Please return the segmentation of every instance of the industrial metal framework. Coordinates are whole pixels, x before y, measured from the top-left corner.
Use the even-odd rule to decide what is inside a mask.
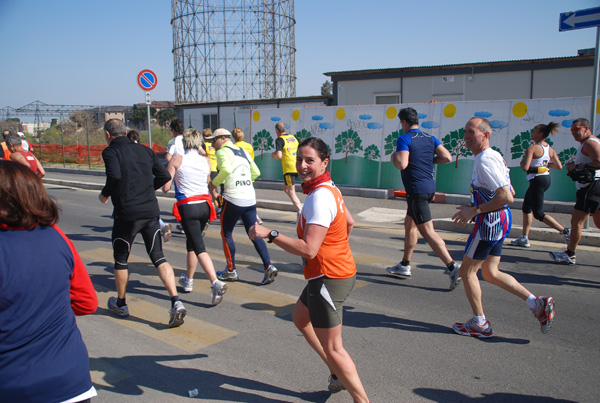
[[[62,121],[66,120],[74,112],[86,110],[90,110],[97,114],[104,112],[109,108],[105,106],[83,105],[52,105],[44,103],[40,101],[36,101],[19,108],[7,107],[9,106],[0,109],[0,122],[12,118],[19,118],[22,116],[34,116],[35,127],[39,129],[39,124],[46,118],[51,117],[58,118]]]
[[[172,18],[175,96],[178,103],[214,102],[295,97],[296,92],[294,14],[294,0],[172,0]]]

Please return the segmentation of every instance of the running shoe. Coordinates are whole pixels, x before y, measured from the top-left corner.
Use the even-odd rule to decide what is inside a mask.
[[[202,230],[202,237],[204,237],[209,226],[209,223],[208,220]]]
[[[568,246],[569,242],[570,244],[570,239],[571,229],[569,228],[564,228],[562,232],[561,233],[563,236]]]
[[[107,305],[109,310],[115,313],[117,316],[121,317],[125,317],[129,316],[128,307],[127,305],[120,307],[117,306],[117,298],[115,297],[111,297],[108,299],[108,303]]]
[[[449,289],[451,291],[458,287],[462,279],[461,279],[459,271],[460,267],[461,266],[456,263],[454,263],[454,268],[451,272],[447,267],[445,270],[445,274],[449,276],[450,280],[450,284]]]
[[[528,238],[527,237],[522,235],[522,236],[518,238],[511,241],[511,245],[514,246],[516,246],[528,248],[530,247],[530,243]]]
[[[386,271],[391,274],[397,275],[404,278],[408,278],[411,277],[411,269],[410,265],[406,265],[406,266],[402,265],[400,261],[397,265],[386,268]]]
[[[536,306],[533,311],[533,315],[537,318],[540,323],[542,333],[545,334],[548,332],[552,324],[555,314],[554,306],[554,302],[552,297],[546,297],[540,296],[535,299]]]
[[[256,218],[256,224],[258,225],[262,225],[263,223],[262,219],[257,215]]]
[[[176,228],[181,234],[185,234],[185,230],[184,232],[183,228],[179,223],[178,225],[177,223]]]
[[[184,323],[184,318],[187,312],[184,306],[181,301],[176,301],[170,310],[169,328],[172,328],[180,326]]]
[[[338,378],[334,378],[330,374],[329,378],[329,382],[328,389],[331,394],[337,393],[341,391],[346,389]]]
[[[218,280],[217,279],[215,285],[211,286],[212,305],[218,305],[222,300],[224,294],[226,293],[228,286],[225,282]]]
[[[457,334],[481,338],[491,338],[493,335],[491,323],[488,321],[482,326],[477,323],[472,317],[465,323],[456,323],[453,325],[453,329]]]
[[[264,277],[262,281],[261,282],[262,285],[266,285],[271,283],[274,282],[275,278],[278,274],[278,270],[271,263],[265,271]]]
[[[163,237],[164,243],[169,242],[172,236],[171,228],[171,224],[165,224],[161,229],[161,233]]]
[[[181,274],[180,278],[178,282],[183,288],[184,292],[189,292],[193,291],[193,279],[189,279],[186,274]]]
[[[559,263],[563,263],[569,265],[575,265],[576,263],[576,257],[575,255],[571,256],[568,255],[565,250],[565,252],[549,252],[550,256],[555,262]]]
[[[216,272],[217,278],[222,281],[228,281],[232,282],[234,281],[238,281],[239,277],[236,269],[232,270],[234,271],[229,271],[228,269],[224,269],[226,270]]]

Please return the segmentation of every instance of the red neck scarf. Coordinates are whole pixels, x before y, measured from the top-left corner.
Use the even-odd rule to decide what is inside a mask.
[[[308,194],[315,190],[316,187],[320,184],[324,182],[330,181],[331,179],[330,173],[326,170],[325,173],[308,182],[304,183],[301,184],[301,189],[302,187],[303,194]]]

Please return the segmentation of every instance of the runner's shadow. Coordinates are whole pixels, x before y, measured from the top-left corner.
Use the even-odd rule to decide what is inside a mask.
[[[450,402],[468,402],[475,403],[482,402],[489,403],[502,403],[506,402],[517,403],[576,403],[572,400],[560,399],[544,396],[537,396],[509,393],[500,393],[484,394],[480,397],[471,397],[456,391],[448,390],[425,388],[417,388],[412,391],[417,395],[432,401],[445,403]]]
[[[102,233],[108,232],[112,232],[112,226],[102,226],[85,225],[81,225],[81,228],[88,228],[92,230],[94,232],[104,232]]]
[[[372,283],[388,285],[408,287],[434,292],[449,292],[448,287],[428,287],[416,286],[411,284],[412,280],[411,278],[404,278],[394,275],[385,272],[381,274],[379,273],[372,273],[360,272],[356,275],[358,280],[367,281]]]
[[[291,314],[295,304],[291,304],[283,306],[275,306],[270,304],[262,303],[246,303],[241,305],[244,308],[251,310],[271,312],[278,318],[283,319],[287,321],[291,321]]]
[[[196,364],[192,360],[214,358],[204,354],[181,355],[135,356],[90,358],[90,370],[103,374],[102,382],[95,382],[95,388],[116,394],[130,396],[140,396],[144,394],[144,390],[151,389],[170,395],[188,397],[188,391],[192,389],[198,389],[199,393],[198,397],[208,401],[262,402],[275,403],[294,401],[319,402],[326,402],[330,395],[327,391],[298,392],[247,378],[236,377],[225,374],[193,368]],[[184,361],[183,368],[171,366],[169,362]],[[282,397],[265,397],[265,393]],[[169,401],[169,397],[164,397],[163,401]],[[127,401],[126,396],[123,400]]]
[[[369,312],[354,311],[355,308],[350,306],[344,306],[343,326],[361,328],[384,327],[412,332],[451,334],[455,334],[450,326],[444,326],[432,323],[425,322],[389,316],[387,315]],[[530,340],[494,336],[493,338],[487,339],[477,339],[490,343],[530,344]]]
[[[72,241],[98,242],[100,242],[98,241],[110,243],[111,242],[111,238],[110,237],[106,237],[96,236],[85,234],[76,234],[70,233],[65,235]]]
[[[502,270],[516,278],[520,282],[524,283],[539,284],[559,286],[570,286],[587,288],[600,289],[600,282],[596,281],[578,278],[571,278],[563,276],[557,276],[545,274],[525,273],[506,270]]]

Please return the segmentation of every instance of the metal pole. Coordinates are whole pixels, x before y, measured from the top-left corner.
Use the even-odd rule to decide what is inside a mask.
[[[147,115],[148,117],[148,128],[149,142],[149,146],[152,150],[153,149],[152,142],[151,125],[150,106],[150,92],[146,92]]]
[[[598,89],[599,72],[600,58],[599,50],[600,46],[600,25],[597,28],[596,40],[595,57],[595,67],[594,74],[593,89],[591,109],[591,127],[593,134],[598,135],[600,133],[596,133],[596,109]]]
[[[65,151],[64,136],[64,123],[62,120],[62,114],[61,116],[61,126],[60,124],[61,130],[61,135],[62,153],[63,163],[63,167],[66,167]]]
[[[91,171],[91,155],[90,148],[89,133],[88,124],[88,120],[86,117],[86,137],[87,141],[88,157],[88,166]]]

